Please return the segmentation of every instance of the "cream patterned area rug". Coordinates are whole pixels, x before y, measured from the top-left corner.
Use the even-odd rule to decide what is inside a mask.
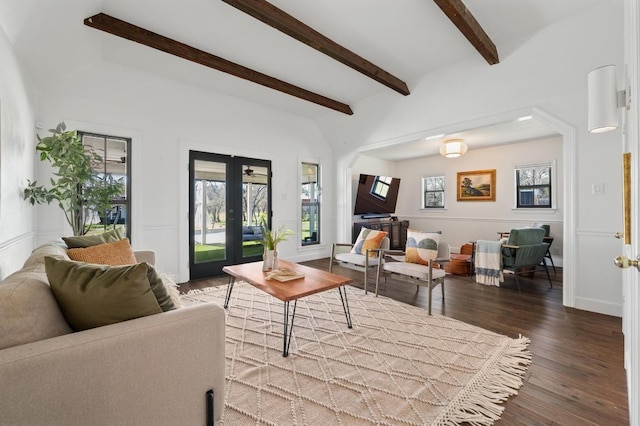
[[[467,422],[472,425],[489,425],[500,418],[503,408],[500,403],[517,393],[531,358],[526,337],[513,339],[440,315],[428,316],[426,310],[401,303],[385,297],[377,297],[346,285],[353,327],[349,330],[337,288],[298,300],[289,357],[283,357],[283,303],[246,283],[238,281],[234,287],[226,317],[226,379],[224,425],[453,425]],[[181,297],[184,306],[212,302],[223,304],[227,285],[200,291],[195,291]]]

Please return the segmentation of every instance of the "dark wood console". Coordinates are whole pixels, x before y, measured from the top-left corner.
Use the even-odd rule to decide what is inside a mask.
[[[387,232],[390,240],[390,248],[396,250],[404,250],[406,245],[407,231],[409,227],[409,221],[373,220],[375,221],[370,221],[354,222],[353,227],[352,242],[355,242],[359,234],[362,227],[371,229],[384,231]]]

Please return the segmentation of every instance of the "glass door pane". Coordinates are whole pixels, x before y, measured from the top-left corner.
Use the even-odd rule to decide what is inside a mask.
[[[268,223],[269,204],[268,189],[268,168],[262,166],[247,164],[242,164],[242,185],[242,255],[243,258],[259,256],[263,253],[263,238],[260,227],[261,222]]]
[[[226,216],[227,208],[226,191],[227,165],[221,162],[194,160],[194,179],[192,180],[194,197],[193,238],[195,242],[193,246],[193,258],[195,264],[208,262],[219,261],[227,259],[226,229]]]

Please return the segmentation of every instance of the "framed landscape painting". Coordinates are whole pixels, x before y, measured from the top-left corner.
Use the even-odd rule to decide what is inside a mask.
[[[484,170],[460,172],[457,173],[457,201],[495,201],[496,188],[496,169]]]

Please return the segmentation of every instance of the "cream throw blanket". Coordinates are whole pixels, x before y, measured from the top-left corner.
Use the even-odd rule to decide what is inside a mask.
[[[476,244],[475,265],[476,282],[481,284],[488,285],[499,286],[504,280],[502,264],[502,258],[501,251],[502,241],[496,241],[478,240]]]

